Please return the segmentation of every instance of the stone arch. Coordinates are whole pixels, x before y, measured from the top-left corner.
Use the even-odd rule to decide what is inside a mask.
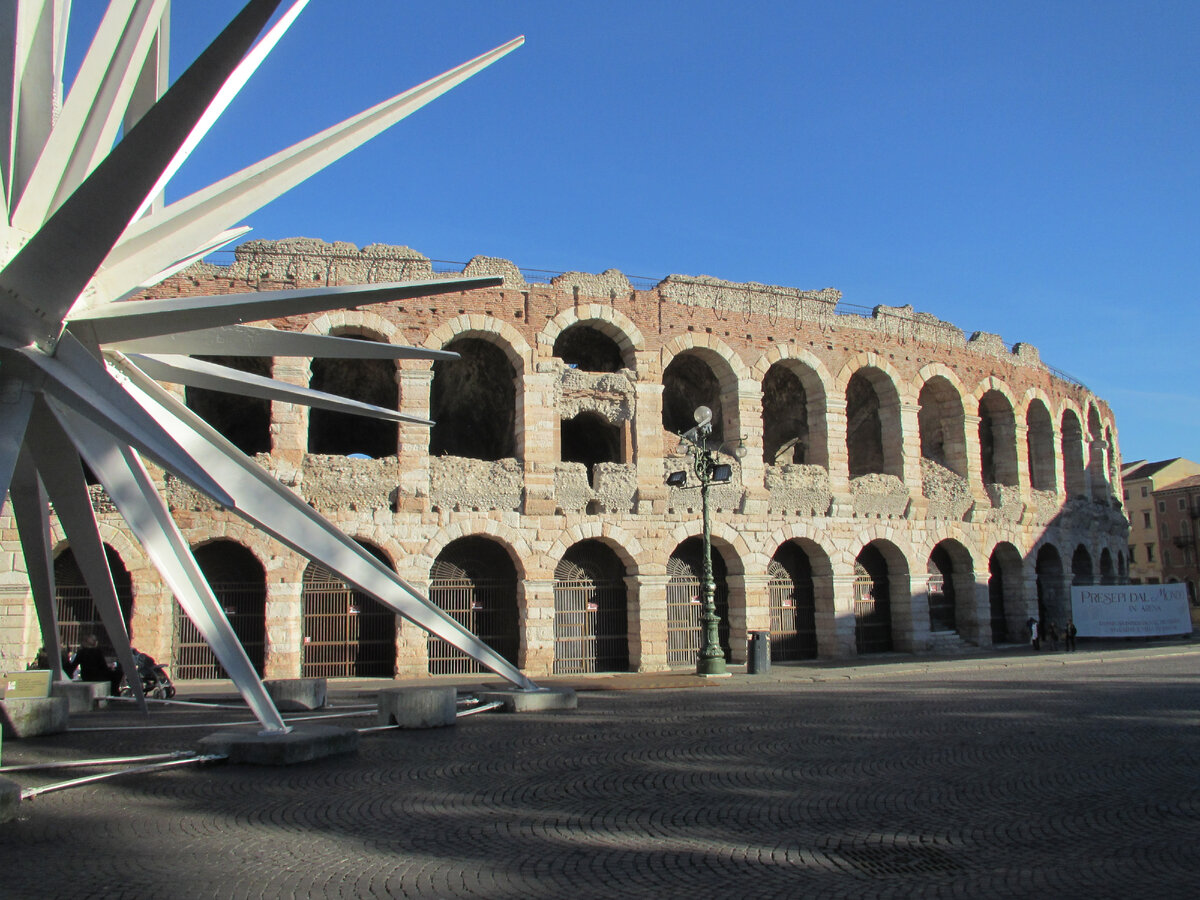
[[[1095,583],[1095,577],[1092,560],[1092,555],[1086,546],[1080,542],[1073,552],[1071,564],[1072,577],[1071,581],[1072,585],[1089,585]]]
[[[859,654],[890,652],[895,646],[894,636],[903,622],[905,614],[911,603],[909,569],[908,562],[900,548],[889,540],[879,538],[866,543],[855,557],[854,601],[856,649]]]
[[[397,456],[399,435],[397,422],[313,407],[308,412],[308,453],[347,456],[360,453],[373,458]],[[349,398],[391,410],[399,409],[399,393],[397,381],[397,361],[387,359],[345,359],[320,357],[311,359],[309,385],[312,389]],[[388,343],[387,335],[367,327],[345,324],[332,327],[329,333],[334,336],[353,338],[376,343]]]
[[[222,536],[210,538],[192,546],[192,554],[218,602],[224,610],[231,626],[257,673],[262,677],[265,666],[266,636],[266,567],[253,548],[231,538]],[[218,662],[215,654],[190,619],[176,606],[172,659],[176,679],[215,679],[228,677]]]
[[[763,388],[764,462],[769,465],[790,462],[829,467],[828,418],[828,395],[832,378],[821,360],[807,351],[790,351],[787,346],[776,345],[760,357],[751,370],[752,376]],[[768,379],[773,371],[788,373],[798,383],[801,408],[792,413],[802,426],[795,434],[788,434],[788,417],[783,409],[774,409]],[[800,450],[789,452],[788,444],[794,437]]]
[[[1064,569],[1061,555],[1054,543],[1044,542],[1036,546],[1034,554],[1038,613],[1037,618],[1044,626],[1054,619],[1060,618],[1070,607],[1070,597],[1067,583],[1064,578]]]
[[[442,349],[458,338],[476,338],[493,344],[503,351],[514,370],[521,377],[531,372],[532,349],[522,334],[510,325],[493,317],[472,314],[459,316],[444,323],[430,333],[421,346],[431,349]]]
[[[695,665],[703,642],[701,617],[703,604],[703,538],[693,535],[686,538],[674,547],[667,561],[667,664],[676,667]],[[727,662],[731,656],[730,633],[730,595],[726,557],[720,547],[729,545],[714,540],[712,546],[712,568],[715,612],[718,618],[718,632],[720,644]]]
[[[61,541],[53,549],[53,566],[55,599],[60,645],[63,649],[78,648],[86,635],[95,635],[106,654],[113,654],[116,645],[104,626],[89,589],[69,543]],[[134,597],[132,577],[118,551],[105,541],[103,545],[125,628],[129,632],[134,612]]]
[[[1109,548],[1106,547],[1101,550],[1099,562],[1100,582],[1103,585],[1110,585],[1116,583],[1116,573],[1114,569],[1113,556]]]
[[[664,431],[677,435],[695,425],[693,413],[698,406],[708,406],[712,412],[711,440],[716,443],[737,439],[742,433],[738,396],[739,383],[748,370],[739,357],[723,343],[706,335],[685,335],[672,341],[662,352],[663,369],[662,424]]]
[[[628,670],[630,658],[629,633],[629,591],[626,583],[628,568],[607,541],[588,538],[571,545],[559,558],[554,571],[554,627],[555,649],[553,670],[556,675]]]
[[[315,561],[307,565],[303,573],[301,600],[303,629],[301,675],[305,677],[394,677],[396,670],[396,643],[398,627],[396,614],[373,597],[353,588],[326,567]],[[376,543],[356,538],[357,543],[383,565],[394,570],[394,564],[389,554]]]
[[[1084,450],[1082,425],[1077,410],[1067,406],[1061,414],[1060,437],[1066,494],[1068,499],[1086,496],[1085,454]]]
[[[953,538],[947,538],[938,542],[931,551],[926,564],[928,577],[927,590],[929,623],[931,632],[948,632],[961,633],[964,625],[973,621],[975,616],[974,604],[975,576],[972,554],[961,542]]]
[[[461,354],[457,359],[434,361],[430,387],[429,416],[435,423],[429,430],[429,455],[434,456],[445,455],[491,461],[514,457],[516,452],[519,369],[513,369],[511,354],[505,353],[500,343],[479,332],[457,334],[444,348]]]
[[[635,353],[645,349],[645,338],[636,324],[625,315],[609,306],[589,304],[581,307],[570,307],[562,311],[549,321],[536,340],[542,347],[553,348],[563,333],[574,326],[584,326],[592,328],[611,339],[617,344],[625,368],[636,369]]]
[[[981,463],[980,476],[984,485],[1016,486],[1018,482],[1018,468],[1016,438],[1015,404],[1011,392],[1006,385],[993,377],[985,380],[976,393],[978,406],[980,459]]]
[[[429,571],[429,599],[453,619],[514,665],[520,665],[521,642],[519,604],[519,575],[509,547],[489,536],[475,534],[449,541],[437,555]],[[486,671],[478,662],[445,640],[430,633],[426,636],[429,674],[462,674]]]
[[[968,463],[965,433],[965,412],[962,401],[963,389],[954,373],[944,366],[926,366],[921,373],[923,377],[917,390],[918,422],[922,458],[938,465],[965,479],[968,472]]]
[[[849,475],[851,479],[870,474],[888,475],[903,479],[903,436],[900,412],[900,381],[894,369],[874,353],[858,355],[842,369],[837,380],[846,402],[846,435]]]
[[[347,309],[349,310],[332,310],[316,317],[307,324],[304,331],[308,333],[328,335],[351,332],[369,337],[369,339],[387,343],[396,343],[398,339],[402,339],[402,333],[395,323],[373,311]]]
[[[489,538],[504,549],[514,566],[519,580],[531,577],[532,564],[527,566],[526,560],[532,560],[534,555],[519,531],[511,526],[488,518],[471,516],[460,520],[438,530],[426,543],[412,561],[419,570],[428,571],[449,544],[462,538],[476,536]]]
[[[271,451],[271,401],[263,398],[195,387],[184,386],[184,404],[245,454],[250,456]],[[272,377],[273,359],[269,357],[198,355],[195,360],[211,363],[252,375],[267,378]]]
[[[820,545],[808,538],[798,537],[781,541],[767,565],[770,620],[771,661],[787,661],[816,658],[819,654],[819,634],[832,634],[834,605],[831,563]]]
[[[991,637],[993,644],[1014,641],[1020,638],[1027,607],[1023,594],[1024,576],[1021,555],[1013,543],[1002,541],[997,543],[990,554],[988,567],[989,577],[988,584]]]
[[[1026,447],[1030,485],[1033,490],[1054,491],[1057,487],[1057,455],[1055,451],[1055,433],[1054,422],[1050,412],[1050,402],[1043,392],[1030,391],[1025,398]]]
[[[594,540],[606,546],[614,552],[631,576],[643,573],[643,565],[641,560],[646,552],[636,537],[618,525],[594,519],[590,519],[582,523],[576,524],[567,529],[556,538],[545,555],[552,560],[561,559],[569,547],[587,540]]]

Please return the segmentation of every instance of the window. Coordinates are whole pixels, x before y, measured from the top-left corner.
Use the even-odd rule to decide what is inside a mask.
[[[1154,544],[1146,544],[1147,558],[1147,562],[1154,562]]]
[[[1171,565],[1170,560],[1170,555],[1169,550],[1164,549],[1162,553],[1162,559],[1164,567],[1168,567]]]
[[[1178,510],[1187,510],[1187,502],[1185,497],[1179,497],[1178,500]]]
[[[1128,489],[1124,489],[1123,492],[1123,499],[1127,502],[1129,499],[1129,494]]]
[[[1136,549],[1135,545],[1128,545],[1128,551],[1129,563],[1132,564],[1136,562]]]
[[[1165,501],[1161,500],[1158,503],[1158,510],[1161,514],[1166,512],[1166,505]]]
[[[1151,519],[1151,515],[1150,511],[1143,511],[1143,527],[1148,528],[1152,527]]]
[[[1148,486],[1144,485],[1140,487],[1140,496],[1145,499],[1148,495]]]

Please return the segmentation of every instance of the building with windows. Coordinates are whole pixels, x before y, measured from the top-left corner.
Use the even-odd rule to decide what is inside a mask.
[[[1184,458],[1175,458],[1156,462],[1141,460],[1126,463],[1122,468],[1123,497],[1126,514],[1130,524],[1128,554],[1129,578],[1132,583],[1154,584],[1163,581],[1162,554],[1165,547],[1161,539],[1155,491],[1191,475],[1200,474],[1200,465]]]
[[[215,359],[226,364],[434,420],[431,429],[177,387],[187,404],[323,514],[530,675],[692,668],[699,644],[700,500],[696,487],[666,484],[667,474],[687,467],[678,439],[701,404],[713,410],[711,446],[732,468],[732,480],[712,489],[714,570],[722,643],[731,662],[745,661],[749,633],[769,630],[775,661],[979,648],[1025,639],[1027,617],[1066,618],[1071,584],[1127,578],[1128,525],[1122,510],[1116,423],[1106,402],[1042,364],[1035,347],[961,329],[911,308],[847,309],[836,290],[808,291],[679,275],[640,284],[613,270],[537,279],[506,260],[476,257],[461,272],[503,276],[501,287],[270,322],[276,327],[457,351],[453,360]],[[420,676],[471,672],[475,664],[167,475],[160,480],[171,509],[254,662],[267,677]],[[412,249],[297,240],[243,243],[230,266],[194,265],[146,293],[158,297],[433,278],[435,264]],[[217,677],[221,672],[98,486],[92,497],[136,644],[172,666],[178,678]],[[23,658],[40,642],[9,519],[1,523],[9,572],[0,574],[5,627],[0,647]],[[90,628],[71,551],[56,531],[63,628]]]
[[[1200,539],[1197,527],[1200,523],[1200,475],[1192,475],[1173,482],[1153,492],[1161,551],[1161,570],[1163,583],[1185,583],[1188,587],[1189,601],[1195,606],[1200,595]]]

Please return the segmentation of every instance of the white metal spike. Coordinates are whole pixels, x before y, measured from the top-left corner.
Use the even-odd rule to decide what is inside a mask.
[[[431,426],[433,422],[424,418],[402,414],[397,411],[305,387],[289,384],[265,377],[185,356],[160,356],[134,355],[129,360],[158,381],[268,400],[292,403],[320,409],[396,422]]]
[[[32,410],[34,395],[30,385],[23,379],[0,372],[0,511],[10,485],[13,473],[22,448],[23,439]]]
[[[105,343],[105,348],[126,353],[266,357],[288,356],[333,359],[409,359],[450,360],[459,358],[459,354],[452,351],[426,349],[359,339],[238,325],[167,334],[149,338]]]
[[[10,495],[43,644],[46,649],[54,682],[63,680],[61,644],[59,634],[55,596],[48,503],[45,491],[27,448],[19,457],[10,489]]]
[[[93,282],[102,296],[119,296],[157,270],[185,254],[209,236],[232,225],[338,159],[524,43],[521,36],[419,86],[390,99],[166,207],[159,214],[131,225],[110,254]]]
[[[289,731],[271,699],[166,507],[136,455],[118,444],[106,433],[75,413],[55,410],[73,443],[82,453],[182,607],[205,639],[258,720],[269,733],[283,733]]]
[[[144,711],[145,705],[140,679],[133,675],[137,670],[128,633],[105,551],[95,518],[78,454],[58,423],[43,404],[38,404],[29,432],[28,447],[52,502],[59,521],[67,535],[72,551],[134,696]]]
[[[134,339],[287,316],[308,314],[349,307],[496,286],[503,282],[499,277],[485,276],[477,278],[456,278],[421,281],[342,286],[118,303],[76,313],[71,320],[71,331],[101,346],[120,340]]]

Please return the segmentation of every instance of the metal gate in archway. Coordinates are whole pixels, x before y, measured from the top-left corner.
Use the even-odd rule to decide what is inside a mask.
[[[114,650],[88,587],[82,582],[82,575],[68,550],[57,557],[54,564],[55,598],[61,647],[69,652],[79,647],[84,635],[95,634],[103,651],[111,656]],[[115,553],[106,547],[106,553],[112,572],[118,603],[128,631],[132,612],[132,586],[128,575]]]
[[[874,580],[871,576],[858,575],[854,582],[854,608],[856,623],[856,648],[858,653],[888,652],[893,649],[890,615],[890,602],[884,589],[886,583],[877,590]]]
[[[626,597],[626,589],[623,578],[618,572],[604,572],[606,559],[580,555],[574,559],[563,558],[556,567],[554,589],[555,674],[578,674],[592,672],[626,671],[629,665]]]
[[[210,585],[214,595],[225,612],[234,631],[258,674],[263,676],[265,655],[265,586],[260,582],[217,582]],[[175,603],[172,672],[177,680],[225,679],[229,677],[212,650],[190,618]]]
[[[439,562],[435,564],[428,598],[455,620],[515,666],[519,641],[514,579],[473,577],[452,564]],[[447,641],[430,633],[427,640],[429,674],[469,674],[489,671],[482,665]]]
[[[701,589],[701,563],[697,554],[694,560],[673,555],[668,561],[667,610],[667,661],[670,666],[694,665],[703,642],[701,619],[703,608]],[[723,577],[715,577],[714,606],[719,619],[719,639],[727,661],[729,657],[728,589]]]
[[[369,596],[353,589],[328,570],[314,563],[305,571],[303,589],[303,652],[302,675],[308,677],[393,677],[395,673],[396,651],[396,614]]]
[[[812,590],[798,591],[794,578],[778,560],[772,559],[768,565],[769,580],[768,585],[771,621],[770,637],[772,661],[789,661],[815,658],[818,654],[814,602]]]

